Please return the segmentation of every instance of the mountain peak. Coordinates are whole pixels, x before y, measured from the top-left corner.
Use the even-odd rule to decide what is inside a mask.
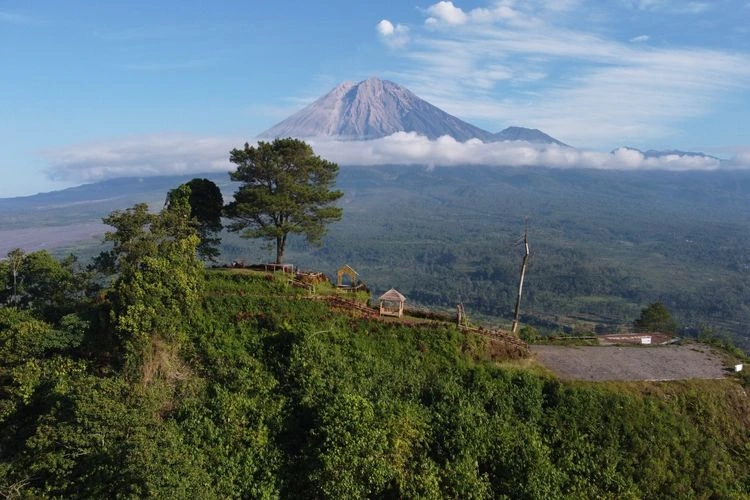
[[[414,132],[432,139],[448,134],[460,142],[475,138],[485,141],[493,139],[491,133],[469,124],[443,111],[418,97],[409,90],[391,81],[371,77],[358,83],[344,82],[316,101],[261,134],[260,138],[291,137],[307,138],[314,137],[334,137],[346,139],[373,139],[385,137],[397,132]]]
[[[335,92],[339,93],[344,92],[344,93],[356,85],[356,82],[352,81],[344,81],[336,86],[331,92]]]
[[[463,121],[443,111],[417,96],[409,90],[391,81],[372,76],[358,83],[347,81],[338,85],[321,98],[261,134],[259,138],[295,137],[300,138],[333,137],[341,139],[362,140],[382,138],[398,132],[413,132],[431,139],[447,135],[461,142],[475,138],[485,142],[524,141],[533,143],[567,145],[536,129],[528,129],[514,126],[494,134]]]
[[[515,126],[511,126],[493,135],[493,142],[506,141],[523,141],[533,143],[555,144],[566,147],[570,147],[568,145],[556,139],[537,129],[532,129]]]

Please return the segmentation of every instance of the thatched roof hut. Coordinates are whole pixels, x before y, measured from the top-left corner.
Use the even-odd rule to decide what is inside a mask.
[[[403,315],[404,305],[406,297],[392,287],[391,289],[379,297],[380,311],[380,316],[393,316],[400,317]]]

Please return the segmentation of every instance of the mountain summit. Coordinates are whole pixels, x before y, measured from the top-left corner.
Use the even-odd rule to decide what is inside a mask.
[[[305,138],[325,136],[359,140],[385,137],[396,132],[414,132],[432,139],[448,135],[461,142],[474,138],[487,142],[494,141],[493,134],[463,121],[422,100],[409,90],[390,81],[377,79],[373,77],[359,83],[343,82],[327,94],[285,120],[262,133],[260,138],[293,137]]]
[[[523,141],[533,143],[539,143],[556,144],[560,146],[569,147],[568,145],[560,141],[537,129],[532,129],[514,126],[511,126],[493,135],[493,142],[510,141]]]

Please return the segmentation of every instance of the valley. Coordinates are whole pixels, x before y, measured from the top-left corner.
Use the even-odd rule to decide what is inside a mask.
[[[394,286],[405,293],[411,304],[452,310],[460,300],[473,317],[509,323],[521,254],[515,244],[528,224],[532,252],[523,306],[523,321],[543,331],[614,331],[628,325],[648,302],[663,301],[691,336],[708,327],[728,335],[748,349],[750,314],[750,223],[746,215],[750,206],[750,174],[743,171],[695,172],[635,172],[489,167],[441,167],[432,169],[416,166],[344,167],[336,185],[345,192],[343,221],[332,225],[321,247],[311,247],[297,239],[290,240],[287,260],[301,267],[330,273],[344,262],[354,266],[373,290],[382,292]],[[16,241],[90,255],[97,253],[96,225],[108,212],[145,200],[155,209],[163,205],[164,193],[189,178],[185,176],[109,181],[16,202],[0,199],[0,232],[4,249],[20,245]],[[264,262],[273,258],[264,243],[224,233],[221,261]],[[210,174],[230,200],[234,187],[225,174]],[[82,230],[80,242],[72,242],[78,230]]]

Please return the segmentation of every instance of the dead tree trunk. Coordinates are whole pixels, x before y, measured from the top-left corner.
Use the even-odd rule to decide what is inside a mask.
[[[525,252],[522,263],[518,288],[517,301],[516,299],[514,318],[511,330],[513,334],[516,334],[519,326],[520,308],[523,286],[526,270],[530,252],[529,251],[529,246],[527,236],[527,229],[524,234],[523,244],[524,242]]]
[[[464,307],[462,303],[457,304],[457,323],[459,327],[461,326],[465,326],[468,322],[465,313]]]

